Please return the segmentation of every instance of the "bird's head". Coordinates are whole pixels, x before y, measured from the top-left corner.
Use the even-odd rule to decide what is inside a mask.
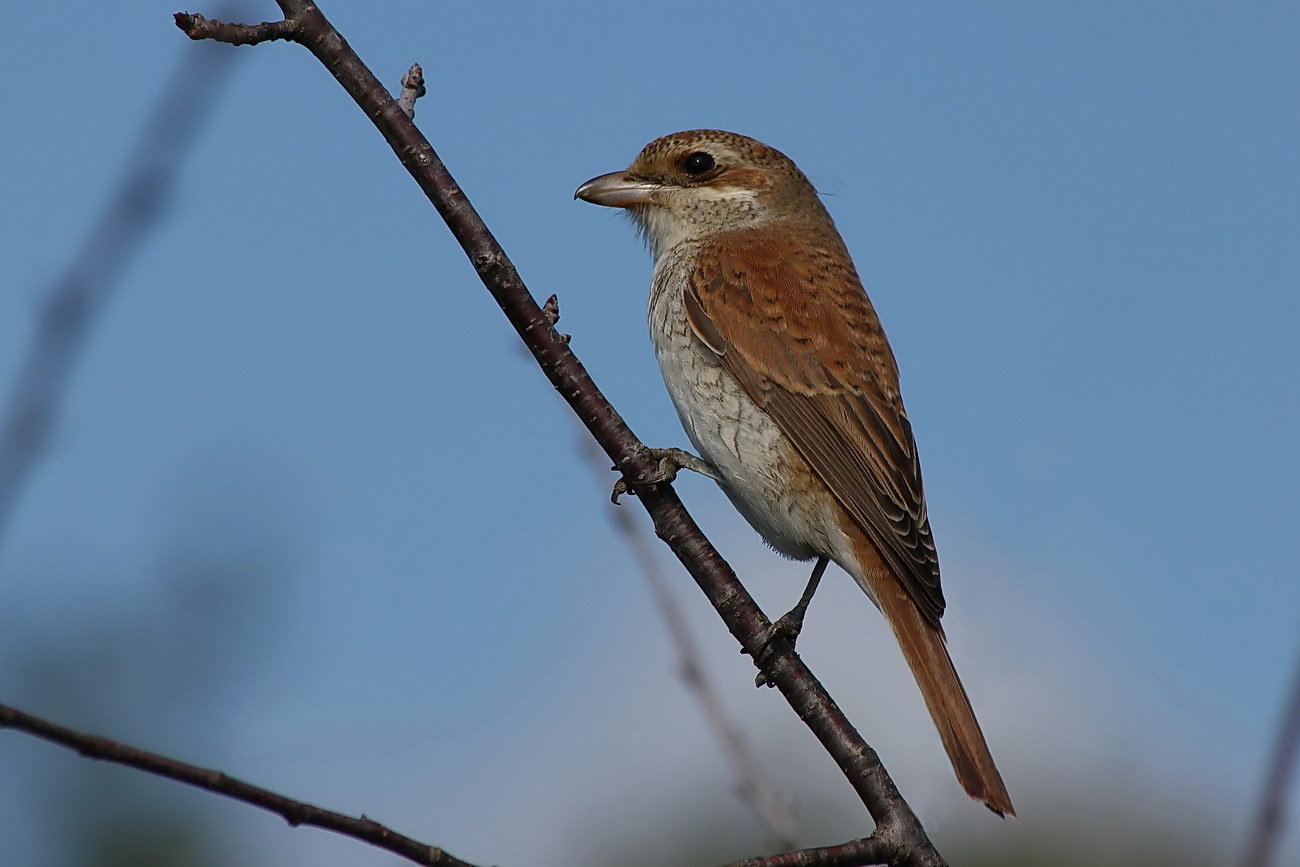
[[[666,135],[646,145],[627,170],[607,174],[591,179],[576,190],[575,197],[600,205],[625,208],[635,220],[657,256],[682,241],[788,221],[829,219],[811,183],[789,158],[777,150],[745,136],[719,130],[693,130]]]

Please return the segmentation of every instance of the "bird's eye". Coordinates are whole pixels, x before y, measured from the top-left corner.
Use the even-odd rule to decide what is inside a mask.
[[[682,162],[682,169],[686,174],[694,176],[702,176],[713,170],[716,164],[714,159],[710,154],[701,151],[689,154]]]

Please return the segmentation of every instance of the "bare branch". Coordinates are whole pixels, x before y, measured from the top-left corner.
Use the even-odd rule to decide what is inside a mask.
[[[289,23],[284,31],[314,54],[373,122],[452,231],[481,279],[550,380],[619,469],[653,519],[657,535],[669,545],[710,600],[734,636],[831,755],[875,821],[870,863],[939,867],[945,863],[876,755],[784,638],[765,642],[771,623],[695,523],[668,483],[649,484],[659,468],[651,453],[608,402],[527,289],[510,260],[423,135],[315,5],[305,0],[277,0]]]
[[[1297,664],[1294,679],[1261,796],[1254,826],[1240,867],[1270,867],[1275,863],[1276,855],[1282,836],[1286,808],[1300,750],[1300,664]]]
[[[402,89],[397,103],[401,109],[412,121],[415,117],[415,102],[427,93],[420,64],[417,63],[412,65],[401,81]]]
[[[399,834],[364,816],[351,817],[286,797],[229,776],[219,771],[195,766],[119,743],[109,739],[76,731],[0,703],[0,728],[11,728],[77,751],[84,756],[128,766],[233,798],[278,814],[291,826],[308,825],[332,831],[370,844],[426,867],[475,867],[441,850]]]

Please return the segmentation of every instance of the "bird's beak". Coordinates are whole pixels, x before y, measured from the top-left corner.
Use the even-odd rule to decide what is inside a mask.
[[[581,199],[599,205],[624,208],[639,205],[650,204],[654,193],[663,187],[627,171],[620,171],[599,176],[588,181],[579,187],[575,193],[575,199]]]

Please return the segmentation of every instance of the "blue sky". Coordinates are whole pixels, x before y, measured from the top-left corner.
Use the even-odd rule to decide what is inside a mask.
[[[1063,771],[1121,767],[1170,814],[1245,816],[1298,650],[1300,467],[1296,459],[1300,233],[1298,10],[1288,3],[747,4],[730,8],[685,3],[528,5],[330,2],[324,10],[385,82],[421,61],[430,87],[416,118],[540,298],[557,291],[572,345],[637,433],[651,445],[685,445],[654,365],[643,318],[650,259],[618,214],[571,201],[580,181],[626,165],[647,140],[700,125],[748,133],[791,154],[824,193],[893,341],[919,446],[951,605],[945,624],[1014,793],[1063,753]],[[94,330],[61,424],[0,551],[0,647],[81,645],[101,622],[137,622],[159,665],[179,664],[151,612],[191,639],[208,621],[202,604],[171,610],[181,563],[278,576],[240,623],[266,637],[220,636],[224,718],[219,733],[123,712],[111,731],[342,809],[363,810],[476,861],[516,862],[617,782],[640,767],[619,740],[662,762],[718,761],[672,674],[672,657],[641,580],[606,520],[606,484],[593,475],[568,412],[527,358],[445,229],[370,125],[304,49],[279,43],[245,49],[168,214]],[[65,2],[10,9],[0,75],[9,122],[1,143],[5,291],[0,292],[0,380],[7,389],[40,299],[115,182],[140,123],[190,43],[171,25],[171,4]],[[905,719],[922,719],[876,615],[837,574],[841,605],[814,606],[802,652],[852,709],[861,684],[897,683]],[[862,705],[864,733],[941,826],[979,821],[944,777],[936,739]],[[805,570],[769,554],[704,479],[678,485],[688,505],[773,612],[795,601]],[[811,741],[770,694],[726,687],[779,765]],[[585,766],[598,720],[612,757],[566,797],[528,796],[530,768]],[[684,573],[672,572],[724,679],[743,686],[750,676]],[[360,863],[349,844],[249,823],[259,844],[322,863]],[[25,680],[0,661],[2,700],[56,713]],[[415,798],[437,779],[482,797],[477,806]],[[8,735],[0,747],[28,763],[44,748]]]

